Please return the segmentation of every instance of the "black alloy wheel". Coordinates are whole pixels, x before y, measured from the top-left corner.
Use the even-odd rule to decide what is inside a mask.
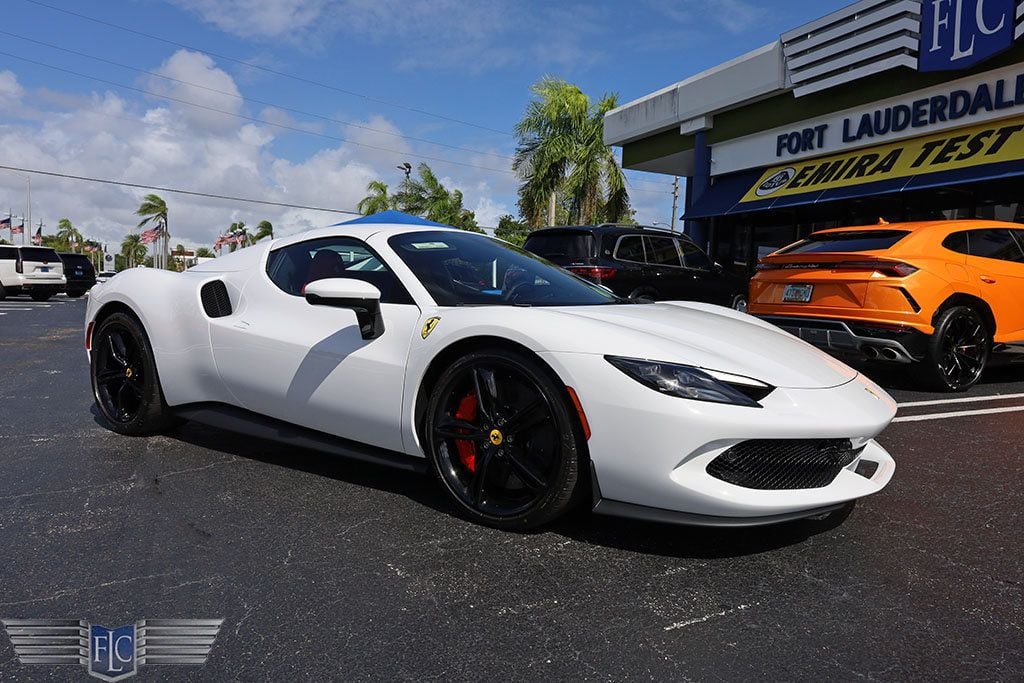
[[[140,324],[133,318],[123,313],[114,313],[98,325],[91,342],[91,377],[95,401],[100,412],[114,431],[132,436],[155,433],[169,426],[173,421],[162,395],[149,342]]]
[[[927,356],[920,364],[919,373],[926,384],[941,391],[964,391],[978,382],[985,368],[992,346],[991,333],[981,316],[972,308],[965,306],[955,306],[941,313],[936,321],[935,332],[930,339]]]
[[[580,431],[578,419],[569,409],[565,387],[556,382],[538,361],[524,354],[499,349],[471,353],[452,364],[439,378],[431,394],[424,435],[433,470],[454,501],[473,520],[499,528],[524,530],[544,524],[568,511],[574,505],[580,477]]]

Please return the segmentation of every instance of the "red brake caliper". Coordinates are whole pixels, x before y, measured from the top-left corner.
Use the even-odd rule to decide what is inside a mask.
[[[472,423],[476,422],[478,403],[474,392],[468,392],[460,401],[454,416],[458,419]],[[475,473],[476,463],[476,448],[474,443],[469,440],[456,439],[455,443],[460,461],[470,473]]]

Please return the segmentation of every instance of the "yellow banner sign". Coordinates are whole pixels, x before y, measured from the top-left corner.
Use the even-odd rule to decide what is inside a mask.
[[[894,179],[1014,160],[1024,159],[1024,117],[979,125],[837,155],[797,162],[768,169],[742,199],[741,203]]]

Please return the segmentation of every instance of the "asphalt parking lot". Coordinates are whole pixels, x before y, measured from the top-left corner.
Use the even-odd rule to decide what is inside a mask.
[[[145,618],[223,618],[225,622],[204,667],[144,667],[138,675],[151,680],[270,679],[669,679],[673,680],[802,679],[1021,679],[1024,675],[1024,548],[1021,444],[1024,440],[1024,364],[997,367],[970,393],[953,397],[909,391],[896,373],[883,373],[882,381],[902,404],[898,420],[879,439],[897,459],[897,474],[888,488],[842,515],[754,530],[700,530],[632,522],[582,514],[536,534],[518,535],[475,526],[458,518],[431,481],[417,475],[349,462],[188,424],[165,436],[133,440],[104,430],[93,411],[81,334],[84,301],[59,298],[46,305],[10,298],[0,307],[0,618],[81,618],[113,627]],[[5,636],[0,635],[0,678],[7,680],[86,680],[83,667],[21,666]]]

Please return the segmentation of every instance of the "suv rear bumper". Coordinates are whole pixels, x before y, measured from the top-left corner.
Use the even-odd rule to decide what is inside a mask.
[[[869,359],[905,363],[921,360],[926,354],[928,338],[924,333],[909,327],[882,327],[868,323],[835,319],[804,318],[783,316],[759,315],[760,318],[775,325],[813,345],[833,353],[858,355]]]

